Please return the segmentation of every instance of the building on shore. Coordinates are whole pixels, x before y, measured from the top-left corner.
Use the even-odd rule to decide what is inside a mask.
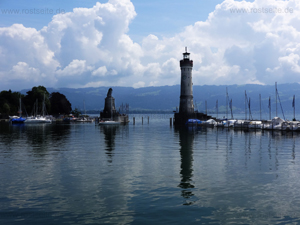
[[[107,95],[106,99],[105,97],[105,102],[104,109],[101,113],[100,111],[100,120],[107,121],[113,121],[120,122],[126,124],[129,122],[128,115],[124,114],[122,114],[116,111],[115,103],[115,99],[116,98],[112,97],[112,88],[109,88]]]
[[[181,82],[180,97],[180,101],[179,112],[174,113],[174,124],[177,125],[184,125],[188,120],[189,119],[209,120],[211,117],[206,114],[202,113],[200,113],[194,110],[193,95],[192,69],[193,67],[193,60],[190,60],[190,53],[187,52],[187,47],[185,53],[183,53],[183,58],[180,62],[181,74]]]

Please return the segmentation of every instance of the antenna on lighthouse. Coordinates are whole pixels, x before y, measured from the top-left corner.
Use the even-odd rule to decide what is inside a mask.
[[[187,52],[187,47],[185,47],[185,52]]]

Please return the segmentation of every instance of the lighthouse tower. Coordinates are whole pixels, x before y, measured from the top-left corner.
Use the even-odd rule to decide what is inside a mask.
[[[211,116],[209,116],[203,113],[197,112],[199,111],[194,111],[193,96],[193,89],[192,74],[193,62],[190,58],[190,53],[187,52],[187,47],[184,54],[183,52],[183,58],[180,62],[181,74],[181,80],[180,99],[179,112],[174,113],[174,124],[177,125],[184,125],[187,121],[189,119],[195,119],[206,120],[211,118]]]
[[[194,113],[193,95],[193,91],[192,74],[193,62],[190,58],[190,53],[187,52],[187,47],[185,53],[183,53],[183,58],[180,62],[181,74],[181,87],[180,102],[179,113],[188,114]]]

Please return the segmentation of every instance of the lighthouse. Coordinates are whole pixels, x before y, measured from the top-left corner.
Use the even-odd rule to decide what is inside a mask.
[[[193,119],[206,120],[212,118],[212,117],[200,112],[194,110],[193,97],[193,87],[192,76],[193,62],[190,58],[190,53],[187,52],[187,48],[185,48],[185,52],[183,54],[183,58],[180,62],[181,76],[180,97],[179,108],[179,112],[175,112],[174,117],[174,124],[177,125],[185,125],[185,124],[188,120],[189,119]]]
[[[181,85],[180,102],[179,113],[189,114],[194,113],[193,95],[193,91],[192,74],[193,62],[190,58],[190,53],[187,52],[187,46],[185,49],[185,53],[183,53],[183,58],[180,62],[181,74]]]

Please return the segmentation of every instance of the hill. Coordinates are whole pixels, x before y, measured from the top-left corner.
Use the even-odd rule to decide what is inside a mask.
[[[214,113],[216,110],[216,101],[218,100],[219,113],[226,111],[226,86],[228,91],[229,99],[232,99],[233,111],[236,113],[241,113],[245,111],[245,91],[247,92],[247,96],[251,99],[251,112],[259,112],[259,94],[261,94],[261,109],[268,113],[269,97],[271,97],[271,106],[273,113],[275,109],[275,85],[267,85],[247,84],[245,85],[195,85],[193,88],[195,108],[202,112],[205,112],[205,101],[207,101],[207,108],[209,113]],[[113,87],[113,96],[116,100],[116,106],[117,108],[122,104],[128,103],[130,107],[130,111],[160,111],[158,110],[173,112],[179,105],[180,89],[180,85],[171,86],[149,87],[135,89],[131,87]],[[56,89],[52,88],[46,88],[50,92],[59,92],[65,95],[71,103],[73,108],[77,107],[82,110],[84,109],[84,104],[87,111],[96,111],[98,112],[104,108],[104,101],[109,87],[99,87],[97,88],[81,88],[77,89],[69,88],[60,88]],[[300,96],[300,84],[296,83],[291,84],[279,84],[278,87],[279,97],[283,108],[285,112],[290,113],[292,112],[292,103],[293,95]],[[280,112],[280,105],[278,99],[278,112]],[[25,94],[28,90],[23,90],[20,92]]]

